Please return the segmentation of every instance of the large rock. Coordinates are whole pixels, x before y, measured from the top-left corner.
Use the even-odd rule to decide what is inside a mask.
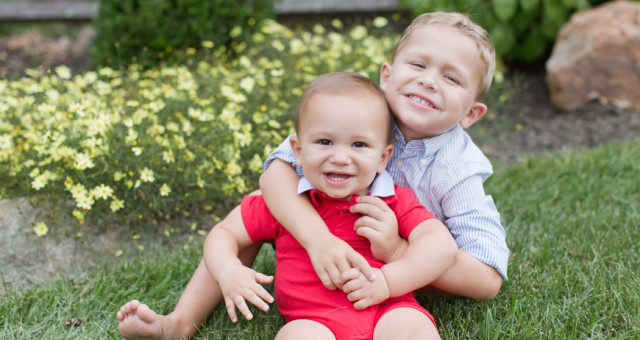
[[[605,104],[611,104],[621,108],[633,108],[640,109],[640,3],[620,0],[606,3],[596,8],[574,14],[570,21],[559,31],[551,56],[546,65],[548,84],[553,104],[560,110],[574,110],[586,102],[595,99]]]

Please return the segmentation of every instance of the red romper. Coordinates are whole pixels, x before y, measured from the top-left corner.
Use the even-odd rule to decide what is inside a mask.
[[[332,290],[325,288],[314,270],[307,252],[296,240],[271,214],[264,202],[263,196],[245,196],[241,204],[241,212],[244,225],[251,239],[255,242],[266,240],[275,240],[276,260],[276,268],[274,289],[275,299],[279,310],[287,322],[298,319],[306,319],[318,322],[329,328],[338,339],[372,339],[374,327],[381,316],[389,310],[402,307],[410,307],[421,311],[435,323],[430,313],[418,304],[413,292],[402,296],[388,299],[382,303],[357,311],[344,292],[338,289]],[[361,215],[350,213],[349,208],[356,203],[356,194],[349,200],[332,198],[314,188],[309,193],[310,200],[333,234],[350,244],[355,250],[365,257],[372,267],[380,268],[384,263],[373,257],[368,239],[356,234],[353,227],[355,222]],[[395,195],[380,198],[395,212],[401,237],[407,239],[412,230],[419,224],[428,219],[435,217],[421,205],[410,189],[394,185]]]

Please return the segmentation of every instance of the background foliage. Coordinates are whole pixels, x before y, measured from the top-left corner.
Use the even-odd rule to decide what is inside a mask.
[[[133,63],[144,66],[151,66],[166,58],[174,50],[184,50],[188,48],[198,48],[201,41],[211,41],[217,46],[227,46],[247,40],[263,20],[274,17],[273,0],[154,0],[150,1],[136,0],[100,0],[98,16],[94,20],[92,24],[97,33],[92,45],[92,61],[97,67],[104,66],[116,67]],[[233,27],[244,27],[241,32],[232,32]]]
[[[200,53],[191,48],[180,55],[185,61],[179,66],[167,66],[146,70],[135,64],[121,71],[107,67],[74,76],[67,67],[60,67],[44,75],[28,70],[29,76],[15,80],[0,79],[0,197],[32,197],[34,201],[59,202],[52,205],[61,211],[70,205],[72,214],[82,224],[90,215],[101,218],[118,217],[131,224],[199,213],[224,214],[246,193],[258,188],[257,180],[265,158],[293,129],[293,114],[298,98],[307,84],[319,74],[334,71],[356,71],[376,79],[381,65],[397,39],[395,35],[372,36],[387,24],[387,19],[379,18],[370,27],[356,26],[343,34],[340,20],[314,26],[311,31],[293,31],[270,20],[264,21],[247,41],[231,45],[232,53],[225,47],[211,47],[211,41],[203,41]],[[46,228],[39,224],[37,233],[46,233]],[[231,30],[244,32],[238,25]],[[242,55],[234,59],[231,54]]]
[[[607,0],[471,0],[467,1],[455,0],[399,0],[400,4],[407,7],[414,16],[431,11],[454,11],[468,13],[472,20],[487,29],[496,48],[497,55],[505,61],[530,63],[545,58],[550,51],[559,30],[568,20],[573,13],[584,10],[602,3]]]

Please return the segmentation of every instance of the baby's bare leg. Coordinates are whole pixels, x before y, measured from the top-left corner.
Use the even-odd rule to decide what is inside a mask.
[[[325,326],[320,323],[309,320],[299,319],[290,322],[281,328],[276,337],[275,340],[303,340],[307,339],[320,340],[326,339],[327,340],[335,340],[335,337],[331,331]]]
[[[385,313],[379,320],[375,327],[373,340],[396,340],[405,339],[409,340],[418,339],[440,339],[439,333],[431,320],[424,313],[412,308],[397,308]]]
[[[151,339],[175,339],[190,338],[195,335],[200,327],[222,301],[222,295],[217,283],[209,274],[202,259],[180,298],[173,312],[167,315],[156,314],[145,305],[133,300],[122,307],[117,315],[121,335],[128,340]],[[262,244],[256,244],[241,252],[239,257],[245,265],[251,266]]]

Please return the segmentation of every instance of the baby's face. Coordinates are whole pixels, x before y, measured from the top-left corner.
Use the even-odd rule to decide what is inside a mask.
[[[318,94],[311,98],[301,119],[297,138],[292,138],[292,144],[297,164],[302,166],[305,176],[314,187],[332,197],[345,198],[357,194],[366,194],[377,173],[383,172],[394,148],[387,142],[389,118],[388,108],[384,101],[372,95],[359,93],[335,95],[329,94]]]
[[[396,54],[393,65],[382,64],[380,86],[384,90],[390,107],[396,118],[396,122],[407,140],[422,139],[436,136],[448,131],[463,120],[474,104],[481,80],[482,62],[477,46],[470,38],[451,28],[439,25],[429,25],[417,30],[409,36],[403,48]]]

